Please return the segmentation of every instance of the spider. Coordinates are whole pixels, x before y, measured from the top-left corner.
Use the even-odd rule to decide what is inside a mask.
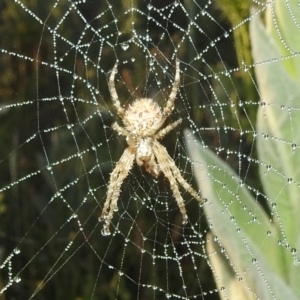
[[[118,115],[122,120],[124,127],[122,127],[115,122],[111,127],[120,135],[125,136],[128,145],[110,176],[106,199],[101,215],[99,220],[105,222],[102,234],[107,235],[111,234],[109,228],[114,212],[117,208],[117,203],[121,190],[121,185],[133,166],[135,160],[139,166],[144,166],[146,171],[156,178],[162,172],[168,180],[182,215],[183,224],[186,224],[188,219],[183,199],[180,193],[178,183],[194,197],[198,202],[202,203],[202,200],[197,193],[182,176],[174,161],[169,155],[165,147],[158,142],[167,134],[181,123],[181,118],[161,129],[162,126],[174,108],[174,103],[180,82],[180,66],[178,58],[176,61],[176,71],[175,78],[171,92],[164,108],[162,110],[159,105],[150,98],[144,98],[136,99],[126,110],[121,106],[115,86],[115,76],[117,72],[117,62],[114,66],[111,72],[108,85],[113,104]]]

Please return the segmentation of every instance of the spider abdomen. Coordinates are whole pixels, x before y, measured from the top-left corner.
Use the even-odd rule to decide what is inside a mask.
[[[158,104],[149,98],[142,98],[137,100],[131,104],[125,112],[123,120],[126,129],[130,132],[139,136],[143,137],[147,136],[152,135],[161,127],[162,113],[161,109]]]

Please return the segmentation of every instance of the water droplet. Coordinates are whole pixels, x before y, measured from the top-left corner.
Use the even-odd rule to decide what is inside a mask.
[[[19,248],[15,248],[14,251],[15,254],[19,254],[20,253],[20,249]]]
[[[125,42],[121,44],[121,48],[125,51],[129,48],[129,44]]]

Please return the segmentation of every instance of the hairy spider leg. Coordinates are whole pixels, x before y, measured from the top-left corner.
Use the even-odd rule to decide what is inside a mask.
[[[153,148],[153,151],[161,170],[169,181],[171,190],[173,191],[173,194],[181,212],[183,220],[182,221],[183,224],[186,224],[188,219],[184,202],[179,190],[175,177],[174,177],[170,168],[170,161],[171,159],[167,153],[165,147],[156,142]]]
[[[128,136],[129,134],[129,133],[126,129],[122,127],[117,123],[115,123],[117,122],[113,123],[111,128],[116,131],[119,135]]]
[[[125,112],[123,107],[121,105],[118,96],[115,86],[115,76],[117,72],[117,69],[118,63],[116,63],[113,68],[110,76],[108,85],[109,89],[113,104],[115,107],[118,115],[121,117],[123,116]]]
[[[182,176],[179,169],[178,169],[173,160],[169,155],[165,147],[160,144],[160,143],[156,141],[153,146],[153,151],[155,156],[162,171],[170,182],[170,186],[173,192],[175,198],[177,202],[183,217],[183,224],[187,223],[187,218],[186,211],[183,200],[179,191],[178,186],[176,183],[176,180],[183,186],[185,190],[189,192],[199,203],[203,203],[203,201],[197,193],[186,181]]]
[[[134,162],[135,154],[131,152],[128,147],[123,153],[115,168],[111,174],[108,189],[107,196],[101,215],[99,219],[105,221],[104,232],[108,235],[110,232],[109,227],[115,210],[117,206],[117,202],[120,194],[122,184],[124,180],[127,176],[129,172],[132,168]],[[109,207],[109,213],[107,211]]]
[[[164,108],[163,109],[163,117],[161,123],[161,127],[162,125],[173,110],[174,108],[174,104],[179,87],[180,83],[180,63],[178,59],[176,59],[176,70],[175,77],[172,89],[168,99]]]
[[[178,126],[182,121],[182,119],[181,118],[176,121],[170,124],[166,127],[159,131],[155,136],[156,139],[159,140],[161,139],[172,130]]]

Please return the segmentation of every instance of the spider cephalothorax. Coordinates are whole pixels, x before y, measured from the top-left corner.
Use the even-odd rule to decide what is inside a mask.
[[[158,104],[149,98],[143,98],[137,99],[125,110],[121,105],[115,87],[114,79],[117,72],[117,65],[116,63],[110,75],[109,84],[109,89],[113,104],[116,108],[117,114],[121,117],[124,127],[122,127],[116,123],[112,124],[112,128],[121,135],[125,136],[128,145],[110,176],[110,180],[107,193],[107,197],[99,220],[105,220],[103,233],[107,235],[110,233],[109,228],[117,203],[121,189],[121,185],[131,169],[135,160],[139,166],[144,166],[147,172],[156,177],[162,172],[169,181],[170,185],[183,217],[183,224],[187,223],[187,216],[184,202],[179,190],[178,183],[182,185],[197,201],[202,202],[201,198],[197,193],[185,180],[164,146],[159,143],[159,140],[181,123],[181,119],[174,122],[161,129],[162,126],[174,108],[174,103],[180,82],[180,74],[179,61],[177,58],[176,63],[176,71],[174,83],[168,101],[162,110]]]

